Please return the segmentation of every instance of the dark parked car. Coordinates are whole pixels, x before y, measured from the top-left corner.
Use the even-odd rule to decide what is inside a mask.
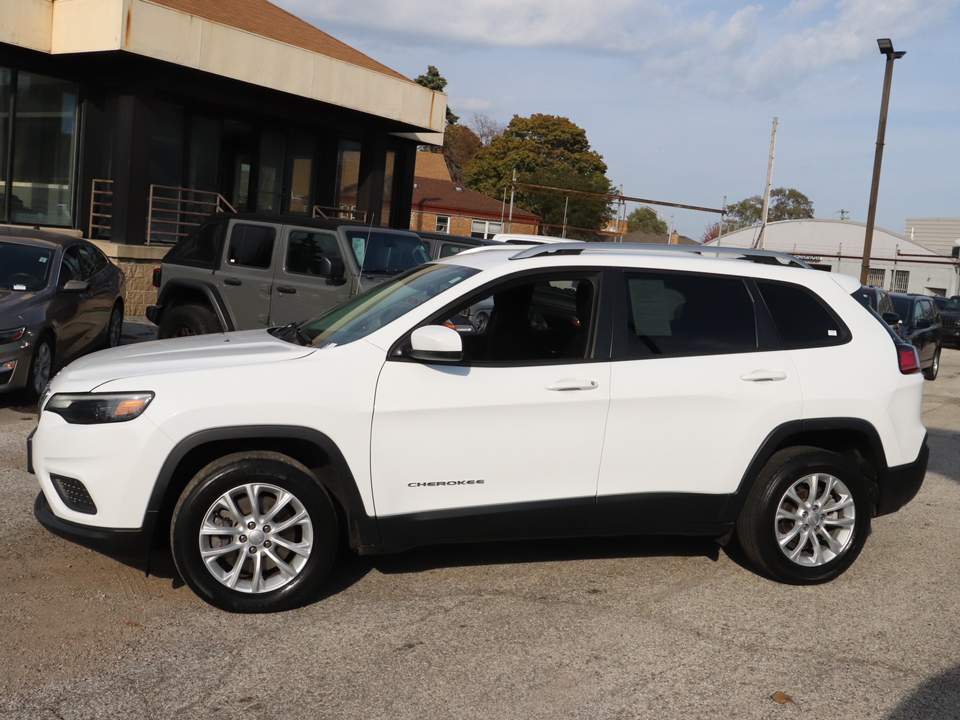
[[[899,337],[900,331],[900,318],[897,314],[890,299],[890,294],[885,290],[876,286],[861,286],[860,290],[853,295],[860,303],[876,312],[891,328]]]
[[[941,311],[944,309],[949,302],[948,298],[941,296],[931,296],[931,298],[934,302],[938,310]]]
[[[112,263],[96,246],[85,240],[62,234],[23,228],[5,228],[0,235],[0,393],[26,387],[39,396],[57,368],[92,349],[117,346],[120,341],[124,310],[126,280],[123,271]]]
[[[929,380],[934,380],[938,373],[942,341],[942,332],[939,312],[930,296],[895,293],[890,293],[889,297],[900,320],[899,333],[904,340],[917,348],[923,374]]]
[[[956,346],[960,346],[960,295],[950,298],[947,304],[940,312],[942,331],[942,343]]]

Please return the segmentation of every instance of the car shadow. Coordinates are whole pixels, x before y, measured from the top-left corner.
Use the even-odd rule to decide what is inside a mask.
[[[943,476],[956,483],[960,483],[960,432],[934,428],[928,428],[928,440],[930,448],[930,456],[928,466],[928,472],[933,472]]]
[[[928,681],[919,687],[899,704],[891,713],[886,716],[886,720],[928,720],[932,718],[953,718],[960,717],[960,666],[955,666]]]

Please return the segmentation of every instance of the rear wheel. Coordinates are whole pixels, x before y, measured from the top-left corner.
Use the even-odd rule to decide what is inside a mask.
[[[748,497],[737,523],[737,534],[744,552],[759,570],[773,579],[790,584],[815,584],[832,580],[850,567],[861,551],[869,533],[872,508],[866,485],[858,470],[838,454],[811,447],[797,447],[778,451],[763,469]]]
[[[221,324],[212,309],[207,306],[196,304],[185,304],[176,306],[165,312],[159,326],[158,335],[159,339],[190,336],[222,332]]]
[[[938,374],[940,361],[941,347],[937,346],[932,363],[928,368],[923,369],[922,373],[927,380],[932,381],[936,379]]]
[[[186,583],[205,601],[227,611],[249,613],[281,611],[299,606],[315,594],[330,569],[337,551],[338,531],[337,513],[329,496],[304,466],[281,454],[269,452],[236,453],[210,464],[198,473],[184,491],[174,511],[171,526],[171,544],[175,565]]]
[[[123,320],[123,308],[118,301],[112,309],[107,329],[105,343],[105,347],[109,348],[118,347],[121,341]]]

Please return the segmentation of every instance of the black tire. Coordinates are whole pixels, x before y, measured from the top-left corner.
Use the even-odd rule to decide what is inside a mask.
[[[165,312],[159,326],[158,335],[159,339],[207,334],[222,332],[222,327],[215,313],[210,307],[196,304],[185,304],[176,306]]]
[[[873,509],[865,481],[857,469],[838,454],[811,447],[793,447],[776,452],[764,467],[750,492],[736,524],[737,535],[742,548],[757,570],[775,580],[794,585],[818,584],[832,580],[848,569],[860,554],[869,532]],[[818,497],[840,509],[822,514]],[[813,501],[810,482],[818,488]],[[827,495],[827,485],[836,482],[831,494]],[[793,489],[793,499],[787,493]]]
[[[117,301],[113,307],[111,313],[105,333],[104,348],[111,348],[119,346],[121,341],[123,320],[124,316],[123,307],[120,301]]]
[[[40,397],[53,374],[54,362],[55,358],[53,341],[51,335],[42,335],[35,346],[29,369],[26,388],[32,397]]]
[[[930,366],[922,370],[922,372],[926,380],[931,381],[937,379],[940,363],[941,347],[937,346],[933,360]]]
[[[215,607],[238,613],[278,612],[300,606],[314,596],[329,571],[337,552],[339,532],[336,510],[327,492],[305,467],[283,454],[261,451],[232,454],[212,463],[199,472],[185,488],[174,510],[171,525],[171,549],[176,566],[185,583],[201,598]],[[200,532],[208,518],[212,519],[205,527],[224,527],[224,534]],[[257,510],[252,512],[252,487],[256,487]],[[202,557],[203,550],[217,554],[208,561]],[[290,549],[294,544],[300,546],[300,553]],[[287,492],[290,497],[277,502]],[[280,520],[280,530],[273,524]]]

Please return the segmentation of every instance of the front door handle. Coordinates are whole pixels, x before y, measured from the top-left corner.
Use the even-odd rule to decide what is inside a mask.
[[[599,385],[596,381],[571,378],[564,378],[553,383],[545,388],[551,391],[567,391],[590,390],[596,389]]]
[[[277,286],[277,290],[278,294],[296,294],[297,291],[296,288],[289,286]]]
[[[770,382],[781,381],[787,379],[787,374],[780,371],[756,370],[741,376],[742,380],[750,382]]]
[[[239,286],[242,284],[240,280],[236,278],[228,277],[223,279],[224,285]]]

